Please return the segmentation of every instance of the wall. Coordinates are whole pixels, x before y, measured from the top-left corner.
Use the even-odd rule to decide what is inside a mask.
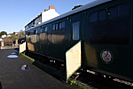
[[[51,9],[47,11],[42,13],[42,22],[44,22],[58,16],[60,15],[54,10],[56,9]]]

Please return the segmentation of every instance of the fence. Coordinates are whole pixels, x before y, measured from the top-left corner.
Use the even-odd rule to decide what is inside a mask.
[[[4,42],[4,46],[12,46],[12,42]]]

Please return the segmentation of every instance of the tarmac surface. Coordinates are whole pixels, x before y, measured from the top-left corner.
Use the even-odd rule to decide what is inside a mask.
[[[70,85],[62,82],[56,78],[50,75],[46,72],[37,67],[38,66],[33,65],[33,62],[27,58],[21,55],[16,55],[19,57],[17,58],[10,58],[6,57],[13,53],[16,51],[13,49],[0,49],[0,89],[79,89],[79,87],[74,85]],[[27,66],[28,64],[28,69],[24,70],[21,69],[22,66],[26,64]],[[13,55],[15,55],[14,53]]]

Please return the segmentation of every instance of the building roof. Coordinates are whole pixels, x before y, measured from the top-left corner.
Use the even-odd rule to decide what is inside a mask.
[[[49,9],[44,9],[44,12],[42,12],[28,23],[27,25],[26,23],[25,29],[26,27],[27,26],[31,24],[31,23],[35,23],[36,20],[41,17],[41,18],[40,22],[42,22],[40,23],[45,22],[43,21],[45,17],[42,17],[46,14],[47,15],[49,13],[54,12],[56,12],[52,14],[52,17],[50,16],[47,17],[47,19],[51,18],[51,20],[54,16],[55,17],[60,15],[55,11],[55,7],[51,5],[50,4]],[[57,14],[58,14],[58,15],[57,16]],[[42,20],[42,18],[43,18],[43,19]],[[46,20],[46,19],[45,18],[45,20]]]

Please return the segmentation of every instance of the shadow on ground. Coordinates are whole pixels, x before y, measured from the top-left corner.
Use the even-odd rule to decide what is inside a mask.
[[[51,75],[57,79],[63,82],[65,82],[65,72],[63,70],[57,69],[52,65],[53,66],[50,66],[46,64],[40,62],[40,61],[37,60],[32,63],[32,64],[45,72]]]
[[[2,89],[2,83],[0,81],[0,89]]]

